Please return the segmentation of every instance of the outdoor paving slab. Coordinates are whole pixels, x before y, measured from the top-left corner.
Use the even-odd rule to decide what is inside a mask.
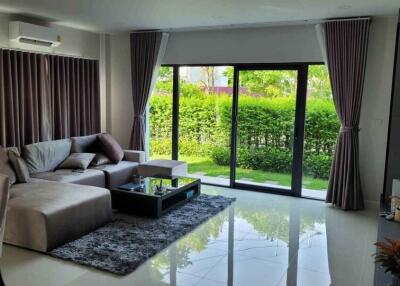
[[[239,178],[239,180],[244,181],[255,181],[251,178],[247,178],[243,177],[244,178]]]
[[[279,185],[279,182],[277,181],[266,181],[263,183],[267,184],[272,185]]]
[[[207,174],[204,172],[195,172],[190,175],[195,175],[204,176]]]

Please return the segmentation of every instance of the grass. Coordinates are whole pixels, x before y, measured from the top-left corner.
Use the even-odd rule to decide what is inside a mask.
[[[230,171],[229,166],[222,166],[216,165],[209,157],[181,156],[180,155],[179,160],[188,162],[189,173],[194,173],[201,172],[206,174],[204,175],[213,177],[220,176],[225,176],[229,177]],[[291,175],[287,174],[271,172],[260,170],[256,170],[237,168],[236,171],[236,177],[239,181],[242,178],[251,178],[254,182],[263,183],[267,181],[277,182],[281,186],[291,186]],[[326,180],[318,179],[306,176],[303,176],[303,187],[312,190],[326,190],[329,182]],[[151,155],[152,159],[170,159],[170,155]]]

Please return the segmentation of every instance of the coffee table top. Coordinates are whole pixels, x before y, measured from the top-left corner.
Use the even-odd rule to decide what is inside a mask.
[[[152,196],[159,197],[168,196],[176,192],[189,185],[195,184],[199,183],[200,180],[196,178],[184,177],[173,177],[169,178],[151,177],[147,177],[145,178],[141,178],[140,181],[127,184],[114,189],[113,191],[117,191],[128,192],[134,194]],[[162,191],[160,191],[160,186],[161,188]]]

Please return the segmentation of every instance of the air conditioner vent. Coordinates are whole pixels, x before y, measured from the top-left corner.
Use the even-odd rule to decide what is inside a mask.
[[[49,27],[41,26],[23,22],[17,21],[11,21],[9,24],[9,40],[14,41],[21,43],[49,47],[54,47],[59,46],[61,42],[60,37],[57,33],[55,29]]]

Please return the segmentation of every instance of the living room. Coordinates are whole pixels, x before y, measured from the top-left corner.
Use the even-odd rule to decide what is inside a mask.
[[[400,236],[400,168],[398,164],[400,84],[399,5],[398,1],[295,1],[172,2],[134,1],[21,1],[0,1],[0,203],[2,246],[0,268],[3,285],[388,285],[400,283],[400,266],[396,258]]]

